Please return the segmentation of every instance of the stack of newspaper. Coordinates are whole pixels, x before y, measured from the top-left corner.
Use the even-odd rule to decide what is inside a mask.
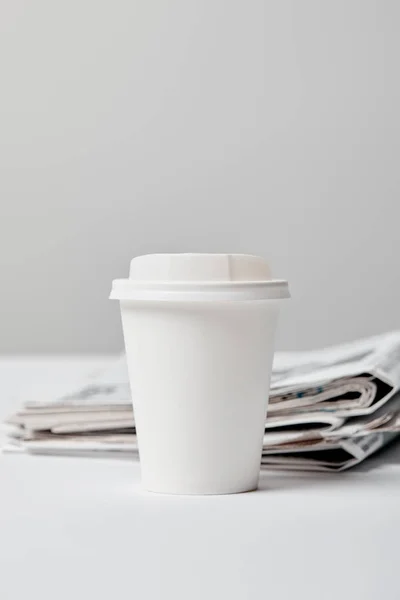
[[[400,332],[395,332],[321,350],[302,352],[279,352],[275,355],[268,412],[266,420],[262,463],[270,468],[333,471],[346,469],[362,461],[400,435]],[[5,450],[41,454],[112,455],[117,456],[137,454],[136,432],[125,360],[123,356],[94,378],[88,378],[69,394],[49,402],[28,403],[8,421],[9,433]]]

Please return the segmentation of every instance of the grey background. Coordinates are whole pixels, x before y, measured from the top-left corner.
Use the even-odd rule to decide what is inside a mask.
[[[0,3],[0,210],[1,352],[116,352],[122,345],[117,303],[108,301],[111,279],[126,275],[131,256],[154,251],[248,252],[267,256],[276,275],[290,280],[293,300],[284,310],[279,336],[280,348],[309,348],[398,327],[400,294],[398,240],[399,202],[399,32],[400,5],[397,1],[239,0],[72,0],[62,3],[45,0]]]

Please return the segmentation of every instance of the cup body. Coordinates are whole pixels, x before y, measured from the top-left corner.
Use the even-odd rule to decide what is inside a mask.
[[[143,487],[149,491],[173,494],[225,494],[249,491],[257,488],[274,347],[274,340],[280,301],[267,299],[251,301],[163,301],[121,300],[120,305],[141,465]]]

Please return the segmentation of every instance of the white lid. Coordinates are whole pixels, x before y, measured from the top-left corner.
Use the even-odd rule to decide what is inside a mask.
[[[272,279],[268,263],[262,257],[239,254],[151,254],[137,257],[131,261],[129,279],[114,279],[110,298],[122,300],[177,300],[200,301],[282,299],[290,297],[287,281]]]

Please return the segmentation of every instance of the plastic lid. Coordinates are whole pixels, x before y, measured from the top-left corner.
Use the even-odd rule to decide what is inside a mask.
[[[239,254],[151,254],[134,258],[131,262],[129,278],[114,280],[110,298],[122,300],[208,300],[212,301],[225,300],[233,301],[238,300],[284,299],[290,297],[287,281],[273,280],[268,263],[262,257]]]

